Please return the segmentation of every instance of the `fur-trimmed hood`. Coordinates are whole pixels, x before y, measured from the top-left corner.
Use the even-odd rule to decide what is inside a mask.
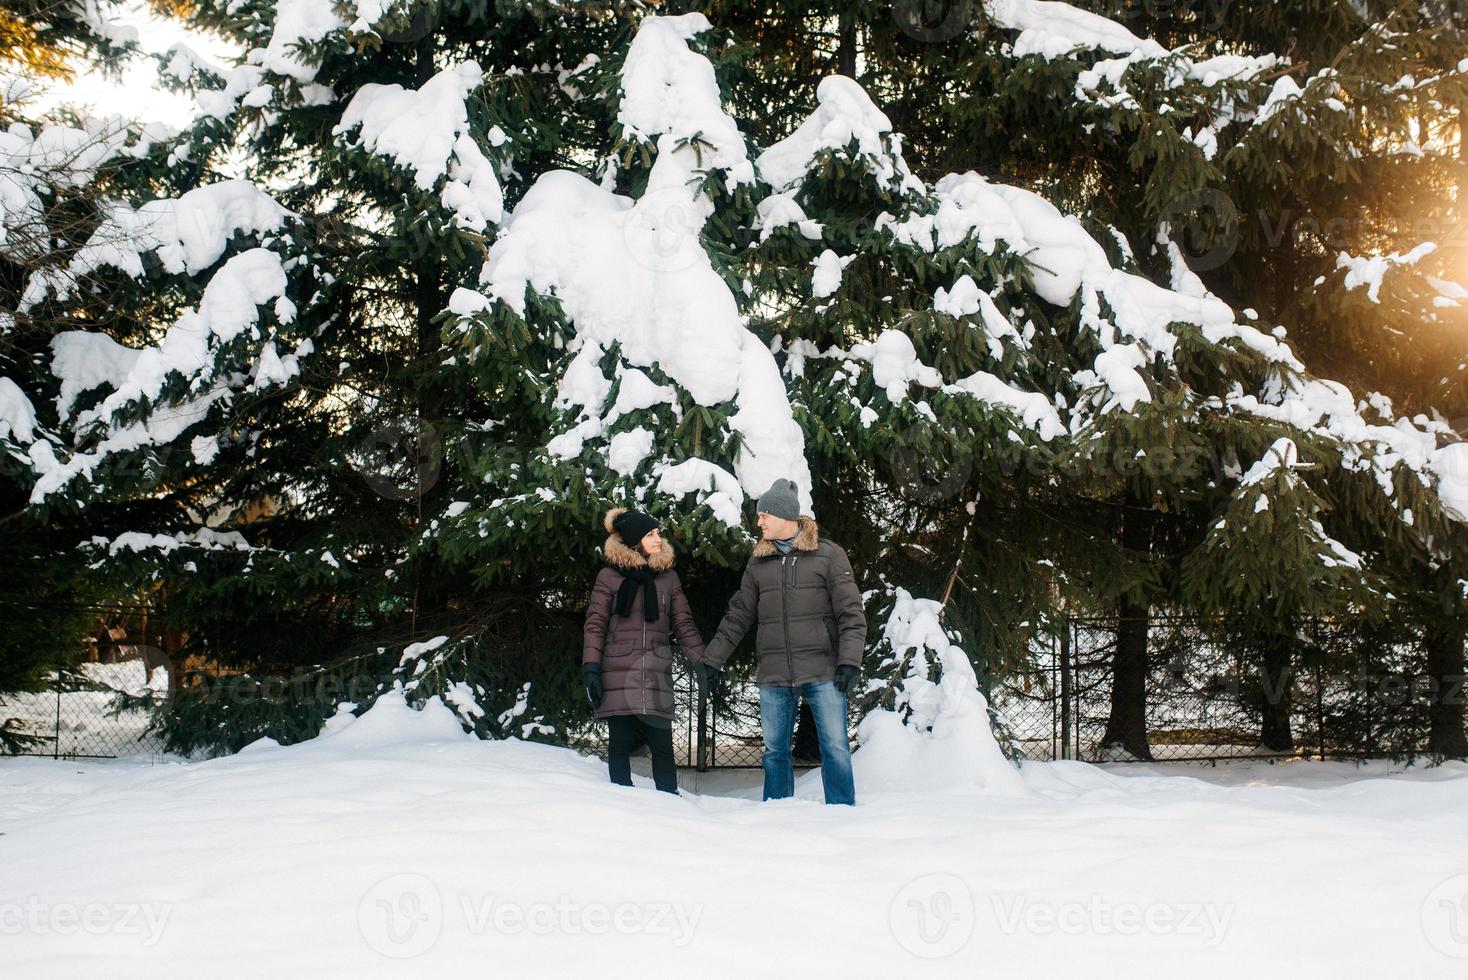
[[[812,517],[802,516],[797,520],[798,528],[794,543],[794,550],[805,552],[815,551],[819,543],[819,534],[818,525]],[[755,544],[752,553],[752,557],[761,558],[776,554],[778,550],[773,541],[762,539]]]
[[[673,566],[675,558],[674,549],[670,541],[664,538],[662,552],[650,559],[644,556],[638,548],[627,546],[613,527],[613,523],[617,517],[627,511],[625,507],[608,509],[603,522],[608,535],[603,547],[604,556],[608,564],[621,568],[633,568],[645,566],[656,572],[665,571]]]

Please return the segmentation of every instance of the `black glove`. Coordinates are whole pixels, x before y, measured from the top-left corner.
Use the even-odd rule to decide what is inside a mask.
[[[860,668],[849,665],[839,665],[836,669],[834,681],[835,688],[843,694],[847,693],[849,689],[860,678]]]
[[[600,707],[603,699],[602,669],[600,663],[588,663],[582,664],[583,682],[590,707],[594,710]]]
[[[697,678],[709,697],[713,697],[718,692],[721,680],[722,671],[703,662],[699,662],[696,666],[696,672]]]

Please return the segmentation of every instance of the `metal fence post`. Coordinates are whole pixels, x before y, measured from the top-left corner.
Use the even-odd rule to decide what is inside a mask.
[[[1051,743],[1051,760],[1058,758],[1059,744],[1059,714],[1057,710],[1059,661],[1059,641],[1052,635],[1052,655],[1049,702],[1051,709],[1052,720]]]
[[[1326,760],[1325,749],[1325,731],[1323,707],[1323,686],[1321,666],[1318,661],[1315,667],[1316,681],[1316,699],[1317,731],[1319,750],[1319,756],[1322,761]]]
[[[53,684],[55,691],[55,715],[53,749],[53,759],[59,759],[60,734],[61,696],[61,680],[62,658],[60,650],[58,649],[55,665]]]
[[[1060,718],[1061,730],[1060,759],[1072,759],[1070,744],[1072,735],[1071,706],[1072,702],[1071,639],[1072,618],[1068,614],[1063,621],[1060,642]]]
[[[696,750],[696,771],[701,772],[707,771],[709,762],[707,753],[708,747],[706,736],[708,725],[708,712],[707,691],[701,683],[698,687]]]
[[[1375,700],[1383,682],[1377,680],[1372,672],[1373,668],[1372,657],[1374,650],[1374,641],[1366,645],[1366,655],[1367,665],[1365,675],[1365,683],[1362,687],[1364,705],[1365,727],[1364,749],[1369,753],[1374,752],[1376,739],[1374,730],[1375,722],[1373,709]],[[1384,667],[1384,678],[1391,665],[1387,664]]]

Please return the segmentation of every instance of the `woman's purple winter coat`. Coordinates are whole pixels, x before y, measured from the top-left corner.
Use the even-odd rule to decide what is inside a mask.
[[[694,622],[677,573],[672,570],[674,550],[665,539],[661,552],[649,560],[640,551],[625,544],[617,533],[610,533],[602,551],[609,565],[598,573],[587,609],[583,639],[583,663],[602,664],[603,703],[593,713],[598,718],[632,714],[654,715],[674,719],[674,689],[672,671],[672,640],[675,636],[685,655],[694,662],[702,661],[705,646]],[[653,569],[659,605],[657,619],[646,620],[643,610],[643,589],[639,586],[628,617],[618,616],[613,609],[615,595],[625,578],[615,569],[644,566]],[[612,522],[623,510],[619,508],[608,512],[604,523],[610,532]]]

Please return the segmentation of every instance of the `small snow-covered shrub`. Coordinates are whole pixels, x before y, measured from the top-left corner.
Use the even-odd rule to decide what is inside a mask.
[[[941,625],[941,602],[915,598],[903,588],[895,589],[873,656],[878,660],[863,698],[864,715],[857,730],[860,748],[852,759],[859,782],[872,789],[975,789],[1012,794],[1022,792],[1017,771],[995,737],[993,714],[978,686],[977,678],[964,650],[953,641],[961,638]]]

